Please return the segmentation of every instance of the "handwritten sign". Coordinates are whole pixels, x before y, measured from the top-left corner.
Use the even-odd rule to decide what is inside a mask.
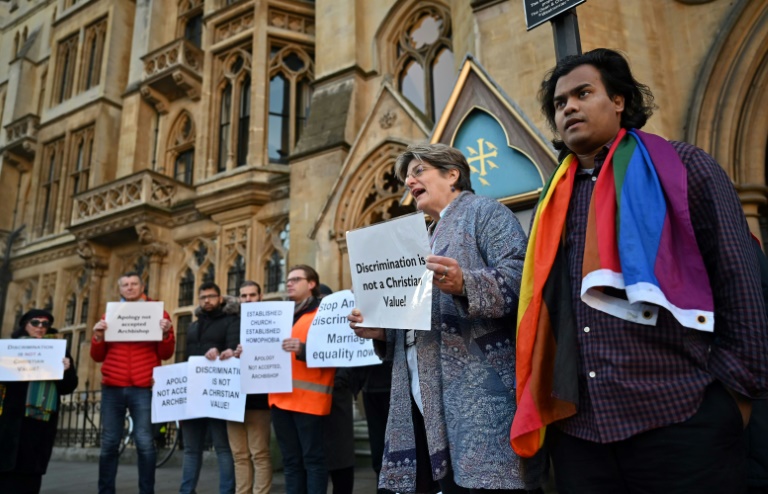
[[[104,334],[105,341],[111,342],[120,341],[159,341],[163,339],[160,323],[163,317],[163,302],[108,302],[106,315],[107,329]]]
[[[188,362],[155,367],[153,371],[154,384],[152,394],[152,406],[151,411],[152,423],[160,423],[178,420],[182,420],[201,417],[195,411],[187,407],[188,399],[187,382]]]
[[[350,290],[343,290],[327,296],[323,298],[309,330],[306,345],[306,361],[308,367],[353,367],[380,364],[381,360],[375,354],[372,340],[358,337],[350,327],[346,317],[354,307],[354,296]]]
[[[243,349],[240,359],[242,372],[242,391],[249,394],[260,393],[292,392],[292,373],[291,354],[282,350],[282,340],[291,337],[293,321],[294,302],[257,302],[241,304],[241,330],[240,339]]]
[[[430,253],[430,249],[424,214],[420,212],[356,230],[347,232],[347,244],[356,304],[365,319],[360,327],[412,329],[429,330],[431,325],[432,280],[433,272],[426,269],[426,258]]]
[[[239,422],[244,422],[245,406],[245,393],[241,392],[240,371],[240,362],[236,357],[225,360],[209,360],[204,357],[190,357],[187,363],[187,389],[188,397],[187,410],[194,410],[199,416]]]
[[[63,361],[66,350],[66,340],[46,339],[20,339],[0,340],[0,381],[32,381],[55,380],[63,379],[64,370]]]

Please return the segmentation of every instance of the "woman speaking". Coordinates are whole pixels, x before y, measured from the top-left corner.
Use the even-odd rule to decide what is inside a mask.
[[[356,308],[347,318],[358,336],[373,338],[382,358],[393,361],[391,401],[379,487],[395,492],[422,493],[434,492],[438,486],[445,494],[487,491],[520,492],[540,487],[539,459],[527,460],[525,467],[509,445],[509,432],[515,410],[515,325],[521,276],[527,238],[513,213],[495,200],[474,195],[471,185],[469,165],[460,151],[442,144],[409,146],[396,162],[395,172],[410,190],[418,208],[434,219],[429,229],[432,254],[427,259],[427,269],[433,270],[432,331],[357,328],[364,316]]]

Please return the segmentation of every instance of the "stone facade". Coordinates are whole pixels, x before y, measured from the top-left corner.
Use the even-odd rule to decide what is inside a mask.
[[[476,61],[509,104],[498,108],[515,108],[533,135],[551,136],[535,101],[539,81],[555,61],[551,27],[545,25],[527,32],[520,0],[1,0],[0,5],[0,184],[2,188],[0,297],[4,297],[1,337],[8,337],[19,314],[32,307],[50,307],[79,364],[81,384],[99,382],[98,369],[87,356],[91,330],[109,301],[118,299],[116,281],[121,272],[137,270],[147,279],[149,296],[164,301],[182,335],[196,303],[196,286],[210,278],[232,292],[244,278],[261,282],[271,300],[283,298],[286,267],[300,262],[317,266],[322,280],[336,290],[351,286],[344,232],[409,211],[403,188],[391,175],[394,158],[408,143],[431,139],[443,108],[454,108],[451,92],[466,54]],[[589,0],[577,8],[583,50],[607,45],[627,53],[638,79],[653,88],[658,108],[647,129],[673,139],[688,140],[713,154],[734,180],[754,232],[759,236],[766,213],[766,140],[768,136],[768,1]]]

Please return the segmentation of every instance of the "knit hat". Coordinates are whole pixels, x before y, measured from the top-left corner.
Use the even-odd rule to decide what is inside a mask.
[[[329,295],[333,293],[333,290],[327,285],[321,283],[319,286],[320,297],[319,298]]]
[[[13,337],[18,337],[17,334],[22,334],[25,330],[26,324],[31,320],[35,318],[47,318],[52,325],[54,321],[54,317],[49,311],[42,309],[31,309],[24,314],[19,321],[19,325],[14,332]]]

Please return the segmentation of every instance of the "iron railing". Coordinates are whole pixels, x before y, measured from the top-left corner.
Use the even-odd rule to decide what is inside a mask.
[[[59,411],[59,420],[57,434],[55,440],[55,446],[68,447],[100,447],[101,431],[100,417],[101,401],[101,390],[89,390],[89,383],[86,382],[85,390],[74,392],[61,398],[61,405]]]

